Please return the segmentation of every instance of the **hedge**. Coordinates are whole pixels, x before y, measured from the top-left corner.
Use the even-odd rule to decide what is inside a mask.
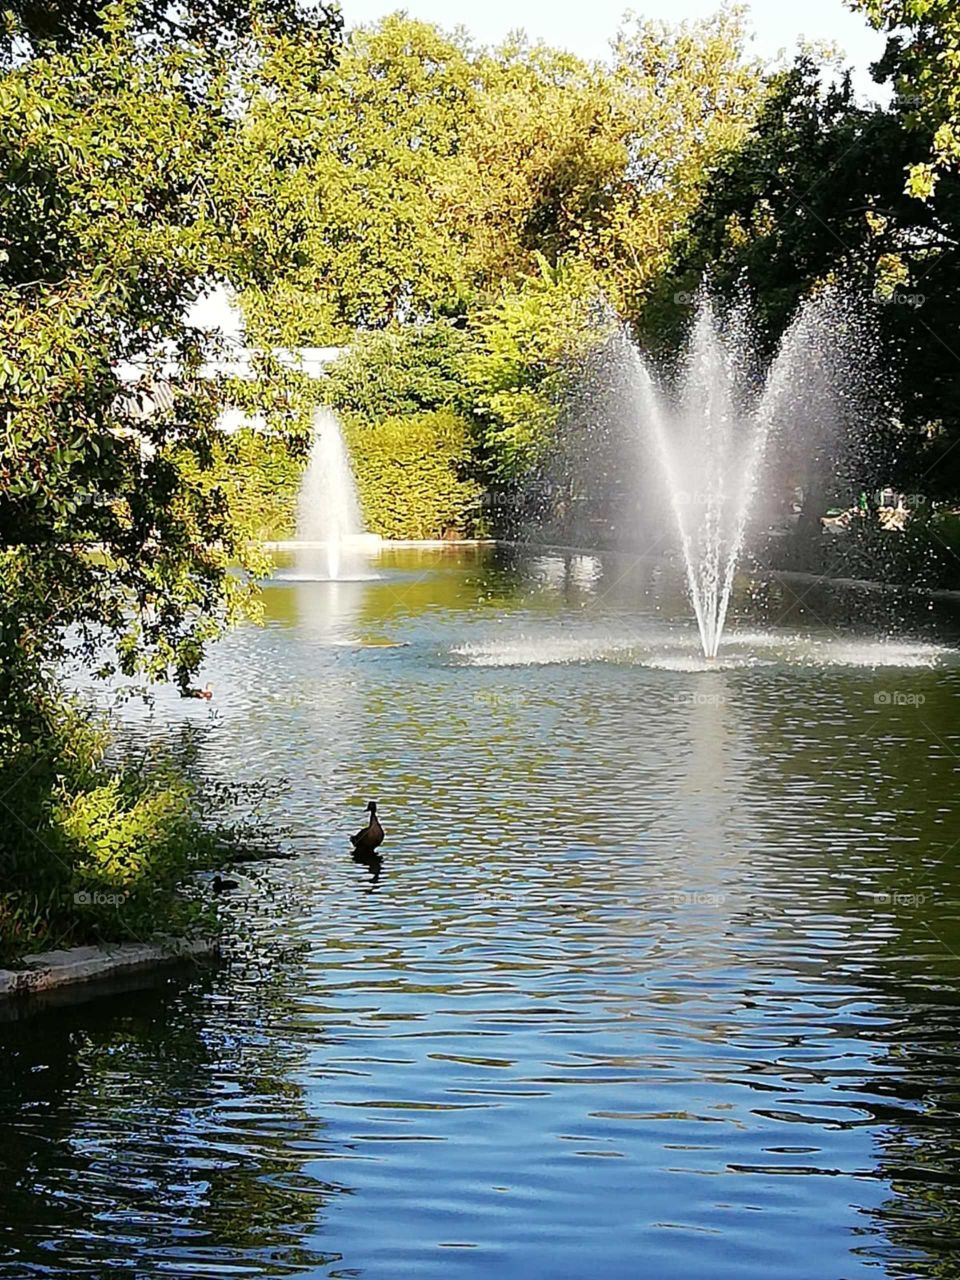
[[[373,425],[352,419],[345,428],[368,531],[393,539],[432,538],[471,534],[479,511],[482,488],[465,473],[470,450],[467,423],[451,411],[443,410],[386,419]]]

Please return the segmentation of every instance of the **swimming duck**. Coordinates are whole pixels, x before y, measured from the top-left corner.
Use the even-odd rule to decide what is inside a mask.
[[[239,882],[233,879],[225,878],[219,872],[214,875],[212,882],[212,890],[214,894],[218,894],[235,889],[239,887]]]
[[[356,854],[372,854],[384,840],[384,831],[377,817],[377,803],[370,801],[366,807],[366,811],[370,814],[368,825],[349,838]]]
[[[212,686],[208,683],[204,688],[194,687],[189,687],[181,691],[182,697],[206,700],[211,700],[213,696]]]

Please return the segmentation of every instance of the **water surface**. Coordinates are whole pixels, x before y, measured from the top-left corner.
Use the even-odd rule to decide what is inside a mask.
[[[0,1023],[2,1156],[0,1275],[14,1277],[512,1277],[817,1278],[958,1275],[960,976],[957,871],[958,661],[950,619],[871,618],[859,601],[839,609],[780,587],[743,593],[720,663],[705,665],[672,567],[525,551],[384,552],[367,582],[280,581],[267,588],[267,626],[233,633],[200,675],[215,687],[211,706],[160,696],[155,711],[126,710],[135,737],[175,728],[212,778],[289,780],[279,808],[295,858],[249,884],[244,932],[224,966],[168,977],[155,989],[42,1008]],[[354,864],[345,837],[374,797],[388,832],[382,868]]]

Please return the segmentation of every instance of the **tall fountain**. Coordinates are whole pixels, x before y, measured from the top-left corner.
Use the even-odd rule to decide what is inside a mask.
[[[297,516],[297,576],[333,580],[355,575],[357,559],[362,552],[372,550],[379,540],[366,532],[361,511],[356,484],[339,420],[331,410],[323,408],[315,411],[313,419],[313,437],[309,461],[301,483]]]
[[[654,445],[684,560],[688,590],[706,659],[717,658],[735,578],[770,436],[805,419],[814,433],[836,420],[851,370],[845,344],[854,329],[862,338],[862,328],[851,324],[851,310],[829,291],[803,305],[784,335],[764,379],[755,375],[748,317],[741,307],[722,317],[704,289],[700,294],[688,345],[675,386],[667,390],[626,333],[619,341],[638,410],[638,428]]]

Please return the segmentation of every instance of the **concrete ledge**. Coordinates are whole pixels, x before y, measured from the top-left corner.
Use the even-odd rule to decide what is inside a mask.
[[[132,943],[81,947],[47,952],[25,957],[24,967],[16,970],[0,969],[0,998],[24,995],[124,974],[146,971],[185,959],[197,959],[215,955],[218,949],[217,941],[210,939],[176,940],[150,944]]]
[[[497,544],[497,539],[387,539],[374,535],[361,535],[355,542],[356,548],[362,550],[366,547],[361,537],[376,538],[368,544],[371,551],[396,548],[407,549],[425,548],[429,549],[461,546],[485,546]],[[294,552],[303,549],[323,549],[326,543],[294,540],[261,541],[260,548],[266,551]]]
[[[761,568],[754,576],[772,578],[777,580],[834,587],[854,591],[907,595],[947,601],[960,601],[960,591],[946,588],[930,588],[909,584],[880,582],[880,581],[827,576],[805,571],[793,570],[765,569]]]
[[[379,535],[366,533],[359,534],[345,535],[339,542],[340,547],[347,551],[358,551],[376,553],[385,542]],[[325,550],[328,545],[326,541],[293,539],[293,540],[265,541],[260,544],[264,550]]]
[[[491,546],[497,545],[497,539],[456,538],[442,539],[384,539],[381,546],[385,549],[438,549],[452,547]]]

